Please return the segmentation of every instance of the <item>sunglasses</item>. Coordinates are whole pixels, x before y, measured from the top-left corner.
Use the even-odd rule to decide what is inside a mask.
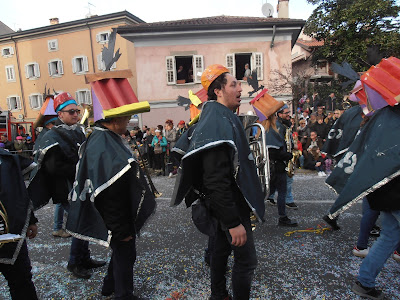
[[[79,116],[80,112],[80,110],[78,109],[71,109],[69,110],[61,110],[61,112],[67,112],[71,115],[74,115],[76,112]]]

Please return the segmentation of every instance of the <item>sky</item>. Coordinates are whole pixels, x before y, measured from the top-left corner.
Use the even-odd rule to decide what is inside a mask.
[[[278,0],[196,0],[107,0],[16,0],[10,1],[0,0],[0,21],[15,31],[19,29],[25,30],[50,25],[49,20],[51,18],[58,17],[61,23],[85,18],[88,13],[102,15],[126,10],[141,19],[147,22],[152,22],[185,19],[206,17],[223,15],[234,16],[244,16],[263,17],[261,10],[262,5],[267,2],[271,4],[274,8],[274,17],[277,17],[276,8]],[[301,19],[305,20],[309,17],[313,10],[313,5],[308,4],[306,0],[289,0],[289,17],[295,19]]]

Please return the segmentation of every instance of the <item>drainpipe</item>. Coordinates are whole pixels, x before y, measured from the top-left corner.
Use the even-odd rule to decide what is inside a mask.
[[[274,46],[274,41],[276,34],[276,25],[273,25],[273,35],[270,47],[272,49]]]
[[[91,32],[92,34],[91,28],[88,23],[87,21],[86,24],[89,30],[90,46],[91,50],[92,60],[93,73],[95,73],[96,72],[94,58],[93,45],[92,40],[92,36]]]
[[[12,36],[11,39],[14,43],[15,51],[17,62],[17,66],[19,78],[20,87],[22,103],[23,110],[23,114],[24,118],[27,117],[27,114],[25,100],[24,92],[22,80],[20,66],[19,58],[19,54],[17,44],[14,38]]]

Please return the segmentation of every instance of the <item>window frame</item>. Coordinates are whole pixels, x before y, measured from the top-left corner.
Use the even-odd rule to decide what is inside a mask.
[[[43,95],[39,93],[33,93],[29,95],[29,101],[31,109],[36,110],[40,110],[43,105]],[[37,100],[37,106],[34,107],[33,102],[34,98],[36,102]]]
[[[64,74],[63,69],[63,64],[61,59],[53,59],[48,62],[48,68],[49,76],[52,77],[60,77]],[[55,62],[57,65],[56,69],[58,70],[58,73],[54,73],[53,75],[53,66]]]
[[[78,105],[86,104],[88,105],[92,105],[93,102],[91,92],[90,90],[86,88],[87,89],[80,89],[76,90],[75,94],[75,98]],[[83,91],[86,95],[84,100],[86,100],[86,96],[89,100],[90,101],[81,101],[80,93],[83,93]]]
[[[86,74],[89,70],[88,57],[84,55],[80,55],[72,58],[72,69],[74,74],[79,75]],[[77,66],[76,62],[78,59],[82,59],[82,70],[80,71],[77,70]]]
[[[17,95],[11,95],[6,98],[8,110],[10,110],[12,112],[16,112],[21,110],[22,109],[22,105],[20,97]],[[17,108],[12,108],[10,104],[11,104],[10,102],[11,98],[15,98]]]
[[[180,86],[185,85],[192,85],[196,84],[201,83],[201,75],[198,74],[204,71],[204,55],[191,54],[193,55],[180,55],[166,56],[165,59],[166,75],[167,85],[176,85]],[[183,57],[181,56],[188,57],[192,57],[193,75],[193,82],[180,83],[179,85],[177,82],[176,57]]]
[[[26,78],[31,80],[35,80],[39,78],[40,78],[40,68],[38,63],[34,62],[30,62],[30,63],[25,64],[25,72]],[[33,66],[33,76],[30,76],[28,68],[31,66]]]
[[[233,52],[235,53],[230,53],[226,54],[226,61],[225,59],[226,66],[230,72],[232,76],[236,77],[236,66],[235,55],[238,54],[242,54],[251,53],[250,60],[250,68],[253,73],[253,69],[257,69],[257,81],[262,81],[264,78],[264,60],[263,53],[261,52]]]
[[[54,52],[59,50],[58,39],[51,39],[53,40],[49,40],[47,41],[48,45],[48,51],[50,52]],[[54,50],[51,46],[52,43],[56,44],[55,45]]]
[[[16,82],[16,78],[15,69],[14,65],[6,65],[5,68],[6,74],[6,78],[7,82]],[[9,73],[10,75],[12,72],[12,78],[9,77]],[[11,73],[9,72],[8,71],[9,68],[11,71]]]
[[[3,58],[8,58],[13,56],[14,52],[14,48],[11,46],[7,46],[9,47],[3,47],[1,50],[1,54]],[[9,51],[9,53],[8,54],[4,54],[4,50],[5,50],[8,49]]]
[[[103,32],[98,32],[96,35],[96,42],[98,42],[100,44],[105,44],[109,42],[110,34],[111,36],[111,31],[101,31]],[[106,40],[102,40],[101,37],[107,34],[107,38]]]

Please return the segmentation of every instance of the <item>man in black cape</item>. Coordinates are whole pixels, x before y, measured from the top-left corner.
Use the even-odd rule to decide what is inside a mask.
[[[74,180],[76,165],[78,161],[78,150],[80,146],[86,139],[83,127],[78,123],[79,117],[79,109],[77,109],[77,103],[69,93],[64,92],[56,96],[54,100],[54,109],[58,115],[55,126],[44,135],[41,140],[35,158],[37,166],[33,171],[31,175],[31,180],[28,189],[35,209],[39,209],[48,203],[51,197],[54,204],[60,203],[67,212],[69,211],[68,195],[71,191]],[[88,279],[91,275],[90,269],[100,267],[105,265],[105,261],[96,261],[91,258],[89,248],[88,242],[73,237],[71,244],[70,256],[67,268],[77,277]]]
[[[243,126],[234,112],[240,105],[241,88],[240,84],[223,65],[211,65],[202,74],[202,85],[208,93],[209,101],[205,103],[196,128],[188,131],[180,138],[175,146],[175,151],[184,154],[173,195],[171,205],[177,205],[185,199],[187,206],[191,206],[196,199],[204,204],[211,216],[206,225],[211,228],[208,233],[214,236],[214,247],[212,252],[210,265],[211,273],[211,299],[231,299],[227,292],[225,275],[228,257],[233,249],[235,258],[235,263],[232,270],[232,281],[233,299],[249,299],[252,279],[257,263],[256,254],[250,220],[250,215],[252,211],[261,222],[264,217],[265,209],[261,185],[257,176],[255,163],[245,136]],[[190,133],[190,137],[184,136]],[[213,218],[217,220],[214,224]]]
[[[136,258],[136,238],[145,222],[155,209],[156,203],[145,177],[127,142],[120,136],[126,132],[131,115],[135,114],[136,102],[112,108],[118,113],[104,117],[102,106],[106,101],[113,102],[108,99],[102,98],[103,102],[97,103],[94,107],[95,126],[93,131],[80,149],[79,158],[74,186],[70,196],[71,204],[67,222],[67,230],[74,236],[89,241],[93,241],[105,246],[111,246],[112,254],[107,273],[104,280],[101,292],[103,296],[108,296],[114,293],[115,299],[138,299],[133,292],[133,268]],[[130,99],[125,92],[126,98],[120,100],[129,103]],[[103,84],[102,80],[98,80],[98,84]],[[101,115],[102,119],[95,120]],[[92,95],[96,95],[94,90]]]
[[[26,236],[30,239],[35,237],[37,233],[36,219],[33,214],[32,209],[32,204],[27,192],[23,178],[23,173],[30,169],[31,160],[18,155],[14,155],[0,148],[0,237],[5,234],[18,234],[21,238],[5,243],[0,243],[0,271],[4,276],[8,282],[10,290],[11,298],[15,300],[22,299],[37,299],[36,291],[32,281],[31,266],[30,260],[28,254],[27,244],[24,237]]]

